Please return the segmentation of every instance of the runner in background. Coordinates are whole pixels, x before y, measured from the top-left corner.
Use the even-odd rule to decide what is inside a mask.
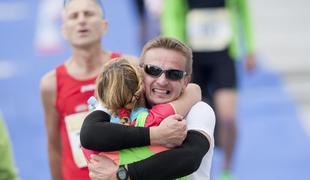
[[[254,49],[251,31],[249,12],[246,0],[164,0],[161,23],[162,34],[166,36],[175,37],[187,43],[193,50],[193,81],[201,86],[204,101],[208,102],[215,110],[217,117],[216,136],[216,143],[223,151],[224,156],[223,169],[220,177],[224,180],[228,179],[232,179],[231,173],[234,151],[237,138],[236,112],[237,98],[236,90],[237,89],[235,63],[234,59],[246,59],[245,63],[247,70],[251,70],[255,68],[254,53]]]
[[[80,128],[87,113],[88,109],[87,100],[94,95],[95,83],[96,78],[102,68],[103,64],[113,58],[122,56],[118,53],[109,52],[101,46],[101,38],[105,35],[108,25],[104,17],[103,9],[100,0],[76,0],[72,1],[65,1],[63,12],[63,21],[62,30],[64,37],[69,43],[72,49],[72,55],[61,65],[46,74],[41,80],[41,86],[40,84],[42,102],[44,110],[45,120],[48,138],[48,147],[51,175],[53,180],[82,180],[89,179],[87,164],[80,147],[79,134]],[[127,56],[126,59],[137,60],[132,57]]]
[[[13,154],[11,147],[11,144],[9,135],[6,128],[5,123],[3,119],[1,111],[0,112],[0,179],[3,180],[17,180],[18,178],[16,168],[14,163]]]

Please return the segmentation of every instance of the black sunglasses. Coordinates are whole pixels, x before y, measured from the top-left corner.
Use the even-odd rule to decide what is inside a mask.
[[[163,70],[163,69],[157,66],[148,64],[145,64],[142,66],[145,72],[146,73],[151,76],[156,77],[160,77],[162,73],[165,73],[165,77],[170,80],[172,80],[174,81],[182,79],[183,77],[187,75],[187,73],[185,71],[174,69]]]

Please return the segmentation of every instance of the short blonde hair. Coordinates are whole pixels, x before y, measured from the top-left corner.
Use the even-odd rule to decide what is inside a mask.
[[[137,106],[137,103],[143,94],[144,90],[143,77],[142,70],[136,65],[123,58],[117,58],[112,60],[111,60],[104,65],[103,70],[99,75],[96,81],[96,94],[101,102],[105,105],[108,110],[110,110],[113,115],[119,116],[118,111],[122,108],[126,108],[131,110]]]
[[[93,1],[97,6],[99,11],[100,17],[101,15],[103,19],[105,16],[104,8],[101,2],[101,0],[89,0],[87,1]],[[66,8],[70,2],[71,4],[71,2],[75,0],[64,0],[64,5],[63,14],[62,12],[63,16],[64,16],[66,9]]]
[[[148,51],[155,48],[162,48],[179,52],[185,57],[186,61],[185,70],[188,74],[192,74],[192,65],[193,61],[192,56],[192,50],[185,44],[178,40],[174,38],[169,37],[165,37],[159,36],[161,37],[157,37],[149,41],[143,48],[143,50],[140,58],[141,64],[144,64],[145,59],[145,55],[147,52]]]

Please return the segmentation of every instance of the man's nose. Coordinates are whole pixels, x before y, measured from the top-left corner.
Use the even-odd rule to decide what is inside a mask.
[[[165,73],[162,73],[157,79],[157,83],[162,84],[160,85],[164,85],[168,83],[168,79],[166,77]]]
[[[78,22],[81,24],[85,24],[85,21],[86,19],[84,14],[80,14],[78,17]]]

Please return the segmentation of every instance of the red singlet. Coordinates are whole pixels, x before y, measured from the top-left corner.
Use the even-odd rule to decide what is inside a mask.
[[[80,128],[77,124],[81,124],[88,110],[87,100],[94,95],[96,77],[86,80],[78,80],[69,75],[64,65],[62,64],[56,68],[57,94],[56,103],[56,107],[60,116],[60,121],[59,126],[61,135],[62,145],[62,172],[64,180],[89,180],[88,168],[81,162],[85,161],[80,157],[84,158],[80,146],[79,134]],[[111,53],[110,58],[111,59],[121,56],[121,54],[115,53]]]

